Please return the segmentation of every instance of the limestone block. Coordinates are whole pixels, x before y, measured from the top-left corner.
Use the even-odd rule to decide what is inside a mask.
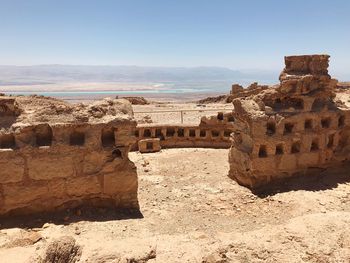
[[[282,154],[277,167],[279,170],[286,171],[293,170],[297,168],[297,155],[295,154]]]
[[[298,159],[298,167],[304,168],[305,167],[315,166],[320,165],[320,152],[310,152],[308,153],[304,153],[300,154],[299,158]]]
[[[122,193],[133,193],[137,192],[138,183],[137,180],[136,168],[132,169],[136,172],[132,173],[126,173],[121,171],[116,173],[106,174],[104,174],[104,186],[103,193],[109,195],[113,196]]]
[[[252,161],[252,166],[254,171],[257,171],[265,173],[274,173],[276,168],[277,168],[277,164],[275,156],[270,156],[272,157],[258,158],[254,158]]]
[[[106,160],[105,154],[103,154],[103,152],[92,151],[94,152],[87,153],[84,157],[83,166],[83,173],[86,174],[93,174],[99,172],[102,168]]]
[[[71,177],[75,175],[75,171],[74,167],[73,160],[74,155],[70,156],[67,154],[63,155],[63,154],[54,153],[50,154],[49,152],[46,153],[38,153],[29,157],[28,160],[28,167],[29,177],[35,180],[51,180],[52,178],[63,177]]]
[[[92,176],[86,175],[88,176],[81,176],[77,177],[69,178],[66,179],[66,190],[68,195],[73,196],[84,196],[88,197],[90,195],[97,194],[102,192],[102,188],[97,176]]]
[[[12,151],[7,151],[9,152],[0,152],[0,183],[8,183],[12,182],[13,183],[21,181],[23,177],[24,173],[24,159],[20,156],[16,155],[16,153]]]
[[[161,150],[160,141],[160,139],[158,138],[151,138],[149,139],[144,139],[139,141],[138,143],[139,151],[142,153],[157,152]]]
[[[30,205],[31,202],[37,199],[45,200],[49,195],[48,188],[46,182],[34,183],[21,183],[15,184],[4,184],[3,187],[4,203],[4,207],[8,210],[13,209],[27,205]]]

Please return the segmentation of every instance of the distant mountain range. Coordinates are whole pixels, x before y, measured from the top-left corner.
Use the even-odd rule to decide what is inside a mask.
[[[190,84],[191,87],[196,86],[200,86],[202,82],[208,84],[213,83],[239,83],[245,85],[257,81],[261,83],[269,84],[276,83],[278,79],[279,72],[251,70],[241,71],[218,67],[195,67],[191,68],[179,67],[151,67],[129,66],[89,66],[67,65],[40,65],[36,66],[0,66],[0,86],[23,85],[39,85],[63,83],[86,82],[100,82],[151,83],[176,83],[181,86],[181,83]]]

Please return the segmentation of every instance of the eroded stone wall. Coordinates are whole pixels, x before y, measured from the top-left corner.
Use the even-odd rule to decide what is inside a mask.
[[[259,187],[267,184],[273,180],[320,170],[340,163],[347,160],[350,156],[349,145],[350,110],[342,104],[337,104],[332,100],[335,96],[334,92],[337,82],[328,75],[328,55],[313,55],[311,56],[294,56],[285,58],[286,66],[280,76],[280,85],[272,87],[247,98],[235,99],[233,103],[235,108],[234,116],[244,124],[234,133],[233,144],[229,152],[230,170],[230,176],[241,184],[253,188]]]
[[[158,137],[161,148],[193,147],[224,148],[229,148],[231,144],[230,136],[236,128],[237,124],[231,113],[218,112],[217,115],[209,117],[202,117],[200,124],[196,126],[194,125],[182,125],[142,124],[137,126],[135,135],[138,140],[145,140]],[[150,147],[150,152],[157,151],[155,150],[160,148],[156,145],[155,149]],[[133,150],[137,150],[138,145],[134,144]],[[150,146],[151,141],[148,142]],[[147,148],[143,151],[146,152]]]
[[[138,208],[137,193],[137,175],[135,165],[128,159],[128,152],[136,140],[134,136],[136,124],[132,117],[132,109],[128,102],[121,100],[106,100],[88,105],[73,106],[57,100],[38,97],[31,97],[27,98],[15,97],[10,98],[0,97],[0,103],[6,101],[16,105],[17,111],[22,113],[13,118],[11,123],[0,115],[0,215],[11,214],[25,214],[54,211],[86,204],[119,208]]]

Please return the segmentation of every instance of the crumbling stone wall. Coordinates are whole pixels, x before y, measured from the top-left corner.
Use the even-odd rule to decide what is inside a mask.
[[[0,215],[11,214],[26,214],[50,211],[73,207],[84,204],[113,207],[138,208],[137,193],[137,177],[135,165],[129,160],[128,155],[130,148],[136,141],[134,134],[136,123],[133,119],[131,104],[124,100],[106,100],[87,105],[82,104],[75,106],[53,99],[35,96],[33,97],[0,97],[0,105],[6,105],[6,114],[0,115]]]
[[[235,118],[242,124],[235,132],[232,146],[229,153],[230,171],[229,175],[241,184],[252,188],[256,188],[265,185],[274,180],[291,176],[303,174],[329,167],[347,160],[350,156],[349,140],[350,110],[343,105],[334,102],[334,90],[337,84],[337,80],[331,78],[328,73],[328,55],[311,55],[309,56],[295,56],[285,57],[285,67],[280,76],[280,84],[269,88],[249,97],[236,99],[233,102],[235,108],[234,113]]]
[[[153,142],[154,147],[149,147],[149,152],[160,150],[158,143],[163,148],[192,147],[224,148],[229,148],[231,145],[230,136],[236,128],[236,123],[235,119],[232,115],[232,113],[227,113],[219,112],[215,115],[210,117],[202,117],[200,124],[196,126],[194,125],[173,125],[151,124],[146,124],[138,125],[136,131],[135,135],[137,139],[142,141],[141,145],[151,145],[152,141],[151,138],[156,138],[160,140],[159,142]],[[133,149],[136,150],[141,146],[135,144]],[[147,152],[147,146],[142,152]]]

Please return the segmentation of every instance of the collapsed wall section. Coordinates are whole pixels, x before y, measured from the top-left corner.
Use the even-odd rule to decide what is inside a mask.
[[[229,152],[230,176],[241,184],[253,188],[263,186],[274,180],[302,174],[336,165],[347,160],[350,156],[349,142],[350,112],[347,108],[334,102],[334,91],[337,81],[330,77],[327,72],[329,55],[313,55],[311,56],[294,56],[285,58],[286,66],[280,77],[280,85],[265,90],[256,95],[243,99],[237,99],[233,101],[235,109],[235,117],[245,124],[238,130],[234,134],[233,144]]]
[[[125,100],[106,100],[88,105],[73,106],[57,100],[38,97],[12,97],[21,113],[10,123],[1,122],[0,139],[0,215],[27,214],[42,212],[48,212],[87,204],[117,208],[138,208],[137,193],[137,175],[135,165],[129,160],[128,155],[130,148],[135,142],[134,134],[136,123],[133,119],[131,106]],[[2,100],[9,100],[5,97],[0,97],[0,105]]]

